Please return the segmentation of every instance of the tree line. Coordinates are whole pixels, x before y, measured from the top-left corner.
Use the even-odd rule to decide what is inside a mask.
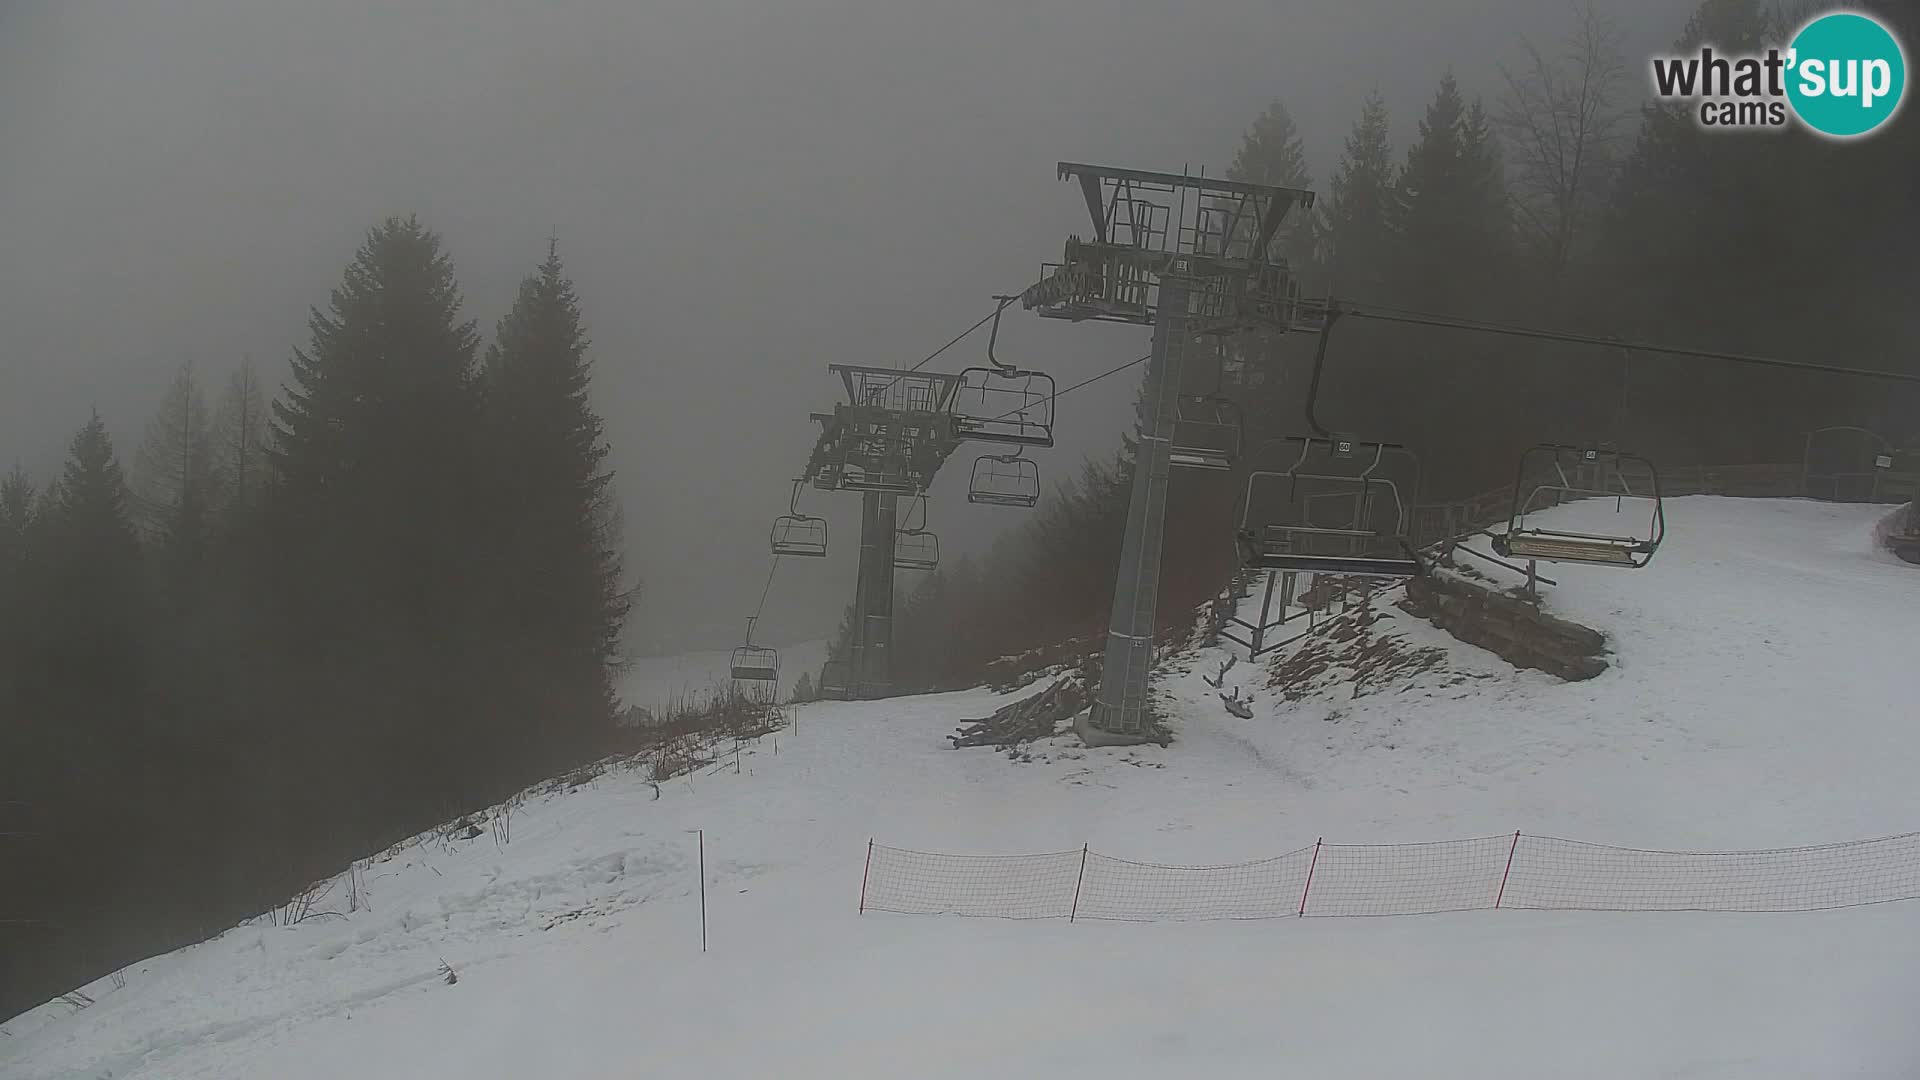
[[[1316,175],[1286,105],[1276,100],[1251,123],[1226,172],[1229,178],[1316,190],[1317,207],[1288,221],[1277,241],[1311,296],[1332,296],[1361,307],[1567,330],[1594,336],[1920,373],[1920,328],[1910,303],[1915,262],[1901,244],[1920,231],[1920,200],[1914,196],[1920,125],[1909,112],[1869,140],[1839,143],[1801,132],[1729,133],[1701,129],[1685,104],[1645,100],[1639,59],[1624,56],[1616,27],[1590,3],[1577,7],[1562,40],[1543,46],[1521,40],[1491,99],[1471,98],[1449,73],[1419,111],[1411,142],[1397,146],[1390,104],[1376,93],[1363,100],[1336,162]],[[1676,465],[1797,462],[1807,430],[1835,423],[1860,424],[1920,445],[1920,402],[1910,388],[1626,351],[1346,319],[1331,337],[1319,416],[1339,432],[1407,444],[1421,456],[1424,501],[1457,499],[1509,483],[1520,451],[1538,442],[1608,443]],[[974,684],[988,661],[1105,627],[1132,469],[1131,446],[1054,492],[1034,517],[981,557],[932,574],[901,602],[894,652],[902,686],[941,688]],[[1316,335],[1293,333],[1236,339],[1215,371],[1189,361],[1185,392],[1202,393],[1222,376],[1244,411],[1249,451],[1237,473],[1174,471],[1158,612],[1168,628],[1223,586],[1235,562],[1227,532],[1247,464],[1274,465],[1257,453],[1261,438],[1306,431],[1302,406]],[[1731,55],[1785,42],[1800,21],[1754,0],[1703,0],[1677,36],[1676,52],[1709,43]],[[1920,10],[1890,0],[1863,4],[1908,41],[1920,40]]]
[[[619,633],[629,608],[601,422],[589,403],[590,365],[578,298],[555,251],[529,275],[484,350],[438,236],[410,217],[371,228],[324,307],[315,308],[285,391],[270,401],[250,365],[234,373],[211,408],[197,367],[182,369],[127,464],[97,413],[78,430],[60,475],[36,479],[15,468],[0,483],[0,824],[7,885],[0,912],[0,1014],[29,1006],[127,962],[211,935],[357,858],[605,751],[612,724]]]

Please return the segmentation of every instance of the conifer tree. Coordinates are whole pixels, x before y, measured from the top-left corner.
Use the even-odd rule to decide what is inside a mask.
[[[538,703],[560,742],[577,750],[612,720],[612,672],[619,661],[619,635],[630,605],[621,585],[621,561],[608,525],[615,520],[602,424],[589,399],[591,368],[577,294],[554,247],[545,262],[522,283],[512,310],[500,322],[486,361],[486,403],[500,486],[504,554],[503,600],[522,647],[540,662],[543,675],[532,683],[548,700]]]
[[[1274,100],[1247,130],[1226,173],[1229,180],[1300,189],[1312,189],[1312,176],[1295,122],[1282,102]],[[1306,211],[1293,207],[1283,221],[1274,240],[1277,251],[1287,259],[1296,277],[1317,284],[1318,238],[1313,217]]]
[[[1390,249],[1390,216],[1394,198],[1389,117],[1385,101],[1375,92],[1366,99],[1360,116],[1346,140],[1343,155],[1330,180],[1323,220],[1331,258],[1330,285],[1335,295],[1364,297],[1379,294]]]
[[[460,315],[461,296],[439,237],[410,217],[389,219],[370,230],[324,310],[310,315],[311,343],[292,357],[292,382],[274,406],[272,458],[280,481],[271,511],[278,598],[287,605],[292,679],[315,738],[309,765],[353,776],[374,789],[351,809],[364,814],[363,829],[403,808],[471,801],[499,779],[502,763],[497,742],[481,737],[513,671],[492,646],[501,628],[488,622],[490,585],[501,570],[497,551],[485,541],[490,518],[476,371],[477,333]]]

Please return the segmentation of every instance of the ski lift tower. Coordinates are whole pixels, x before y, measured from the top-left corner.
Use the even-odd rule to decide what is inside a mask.
[[[897,507],[900,496],[924,496],[938,470],[959,443],[950,410],[960,375],[847,365],[829,365],[829,371],[841,376],[848,398],[830,414],[811,414],[823,429],[807,465],[806,479],[820,490],[861,492],[862,519],[852,641],[847,690],[853,699],[885,698],[891,690],[891,653]]]
[[[1311,208],[1315,194],[1304,190],[1199,177],[1061,162],[1057,177],[1078,182],[1091,218],[1092,239],[1069,236],[1061,263],[1043,265],[1044,277],[1021,296],[1023,306],[1045,317],[1149,325],[1155,328],[1128,517],[1114,595],[1101,684],[1080,734],[1093,745],[1132,744],[1161,738],[1149,710],[1148,689],[1172,439],[1186,353],[1202,338],[1254,331],[1319,330],[1325,325],[1325,304],[1301,300],[1298,283],[1273,247],[1277,230],[1293,207]]]

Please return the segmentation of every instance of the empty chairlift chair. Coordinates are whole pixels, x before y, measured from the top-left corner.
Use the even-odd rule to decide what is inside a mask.
[[[817,695],[824,700],[849,700],[851,696],[851,665],[846,659],[828,659],[823,664],[817,684]]]
[[[1025,369],[999,361],[995,354],[1001,312],[1015,297],[995,297],[997,302],[987,347],[988,366],[963,369],[949,408],[955,435],[964,439],[1003,443],[1023,448],[1028,446],[1051,447],[1054,442],[1055,380],[1045,372]]]
[[[955,434],[963,438],[1025,446],[1053,446],[1053,416],[1056,393],[1055,381],[1044,372],[1007,367],[965,369],[950,408]]]
[[[1506,533],[1491,538],[1494,551],[1509,558],[1639,569],[1648,564],[1664,538],[1665,524],[1657,470],[1647,458],[1609,450],[1545,444],[1531,448],[1522,457]],[[1646,510],[1645,527],[1614,533],[1548,527],[1529,522],[1530,516],[1563,503],[1612,499],[1616,515],[1624,515],[1629,501]]]
[[[1221,471],[1231,469],[1241,454],[1243,428],[1240,410],[1231,400],[1218,395],[1180,396],[1176,401],[1176,413],[1169,453],[1169,464],[1174,467]]]
[[[752,645],[751,638],[755,619],[749,618],[745,643],[733,650],[730,663],[730,676],[735,681],[777,684],[779,676],[779,657],[777,651],[771,648]]]
[[[825,557],[828,549],[827,519],[801,513],[797,506],[799,492],[806,480],[795,480],[788,513],[776,518],[769,534],[771,553],[776,556]]]
[[[984,455],[976,459],[970,480],[967,500],[971,503],[1002,506],[1034,507],[1040,498],[1040,477],[1037,463],[1016,453],[1009,455]]]
[[[1300,452],[1287,470],[1257,470],[1249,473],[1238,537],[1243,565],[1251,569],[1396,579],[1410,578],[1422,573],[1422,564],[1407,539],[1408,506],[1418,492],[1418,459],[1398,444],[1360,441],[1342,437],[1294,436],[1275,440]]]
[[[926,528],[926,499],[924,495],[918,500],[920,509],[920,523],[918,527],[897,529],[895,535],[893,566],[897,569],[913,571],[933,571],[939,567],[939,547],[937,535]]]
[[[1175,413],[1169,448],[1169,464],[1173,467],[1220,471],[1231,469],[1240,457],[1244,440],[1244,420],[1239,406],[1224,394],[1226,356],[1223,345],[1217,348],[1214,359],[1216,365],[1212,389],[1202,394],[1176,396]]]

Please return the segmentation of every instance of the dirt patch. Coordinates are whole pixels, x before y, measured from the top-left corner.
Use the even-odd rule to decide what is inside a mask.
[[[1294,649],[1270,663],[1267,687],[1278,692],[1283,699],[1295,703],[1335,685],[1351,684],[1354,697],[1406,683],[1421,674],[1446,669],[1447,653],[1440,648],[1412,645],[1380,625],[1392,623],[1390,617],[1365,609],[1337,616],[1313,631]]]

